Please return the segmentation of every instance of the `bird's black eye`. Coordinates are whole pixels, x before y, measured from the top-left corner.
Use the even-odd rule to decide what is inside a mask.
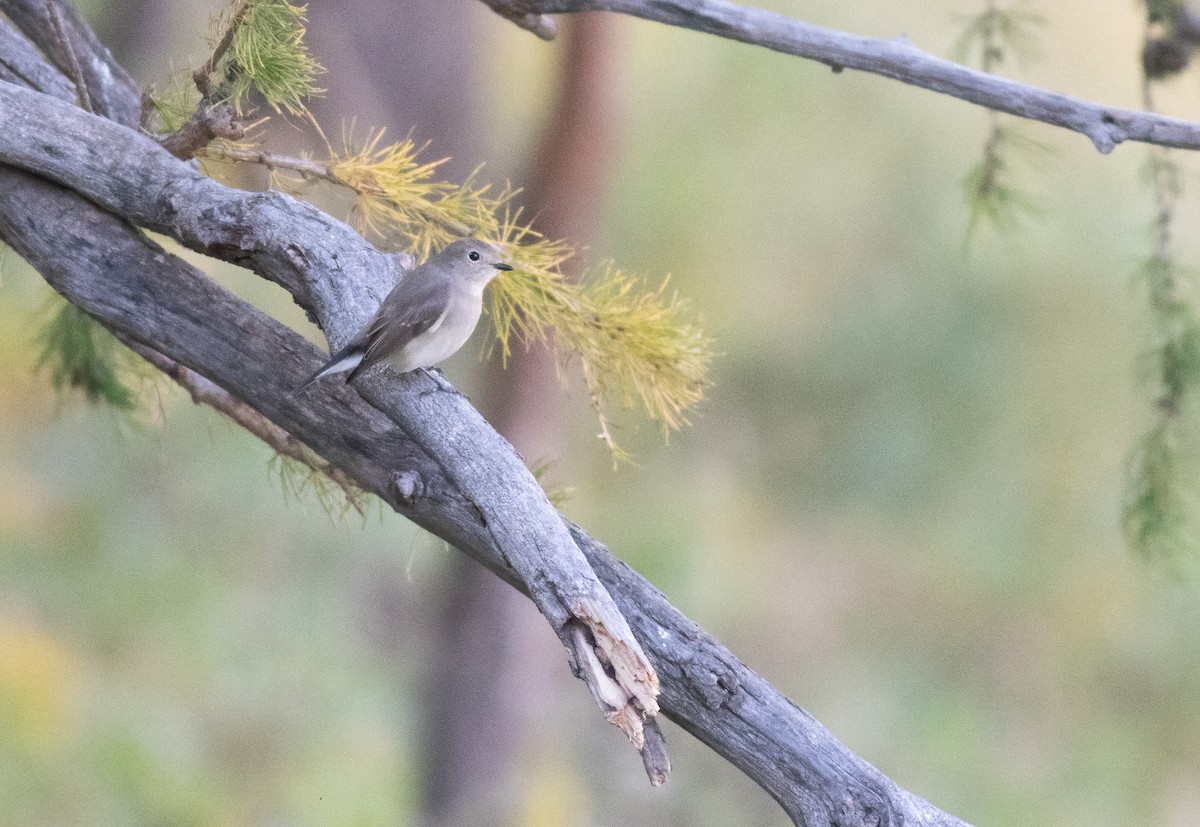
[[[480,253],[476,251],[472,251],[468,253],[468,258],[472,261],[478,261],[480,258]]]

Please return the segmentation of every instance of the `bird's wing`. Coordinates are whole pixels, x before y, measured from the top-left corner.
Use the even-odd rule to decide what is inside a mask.
[[[353,375],[375,364],[404,347],[415,338],[437,325],[449,306],[450,284],[444,280],[427,280],[419,278],[417,271],[413,271],[386,297],[375,316],[365,329],[365,352],[361,363],[354,368]]]

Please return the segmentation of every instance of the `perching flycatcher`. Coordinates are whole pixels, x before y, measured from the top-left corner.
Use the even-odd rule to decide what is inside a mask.
[[[292,393],[298,393],[322,377],[348,371],[347,383],[364,370],[380,362],[388,364],[401,373],[434,366],[457,351],[469,338],[481,316],[483,289],[501,271],[513,270],[512,266],[500,261],[501,250],[493,244],[470,238],[453,242],[421,265],[406,273],[384,300],[373,317],[348,345],[332,356],[329,362]]]

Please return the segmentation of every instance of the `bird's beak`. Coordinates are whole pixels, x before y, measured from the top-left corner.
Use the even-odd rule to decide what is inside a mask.
[[[505,263],[498,262],[492,265],[497,269],[503,271],[511,271],[514,269],[513,266]]]

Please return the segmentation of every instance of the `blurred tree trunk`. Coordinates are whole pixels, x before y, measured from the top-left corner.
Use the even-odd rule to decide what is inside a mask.
[[[523,789],[520,757],[532,720],[535,696],[519,677],[559,670],[557,647],[523,597],[466,555],[450,555],[445,577],[425,590],[424,598],[436,620],[427,631],[423,708],[423,820],[430,824],[495,824],[517,808]],[[431,141],[433,155],[452,158],[442,170],[448,180],[462,180],[475,165],[488,119],[480,113],[478,88],[481,51],[463,47],[479,39],[479,21],[489,17],[479,4],[418,0],[400,5],[353,0],[311,5],[311,40],[315,52],[328,67],[328,95],[314,107],[323,122],[332,126],[345,117],[358,117],[363,127],[385,125],[396,137],[411,132],[417,142]],[[522,419],[511,403],[483,411],[512,442],[516,439],[503,423]],[[400,635],[412,632],[398,628],[378,632]]]
[[[594,242],[607,182],[611,172],[618,112],[616,71],[619,55],[616,29],[620,22],[609,14],[585,13],[562,19],[560,80],[555,107],[524,182],[522,203],[527,215],[534,217],[534,228],[551,239],[568,239],[579,248]],[[559,395],[552,354],[545,346],[515,350],[506,373],[497,368],[488,373],[494,379],[485,394],[490,421],[528,461],[541,461],[562,451],[561,418],[554,411]],[[578,262],[570,261],[567,269],[578,266]]]
[[[559,675],[558,648],[526,601],[477,563],[460,554],[451,592],[445,604],[449,639],[443,653],[460,653],[441,676],[432,733],[443,745],[428,756],[441,759],[441,766],[432,764],[428,816],[437,824],[495,824],[513,820],[500,815],[517,802],[523,786],[518,744],[535,726],[535,711],[549,690],[528,686],[529,675]],[[614,29],[620,23],[609,16],[587,13],[562,21],[558,89],[546,127],[524,178],[521,204],[539,232],[584,246],[594,239],[612,159],[616,101]],[[540,463],[563,453],[562,402],[552,353],[543,345],[514,351],[505,370],[496,356],[486,372],[480,410],[529,463]],[[471,806],[473,784],[490,791],[491,806]],[[495,647],[497,624],[504,624],[504,651]]]
[[[529,675],[554,675],[559,670],[557,645],[546,633],[538,617],[517,593],[471,559],[456,555],[449,588],[443,598],[440,656],[428,682],[426,819],[433,824],[494,824],[508,821],[524,790],[520,748],[535,724],[535,710],[546,691],[528,685]],[[615,106],[611,21],[600,15],[586,15],[564,22],[559,87],[545,133],[529,166],[522,203],[541,233],[585,245],[594,235],[606,172],[611,163],[611,116]],[[527,460],[538,460],[562,452],[562,431],[555,410],[559,394],[551,353],[543,346],[516,352],[505,371],[496,361],[486,373],[480,410]]]

